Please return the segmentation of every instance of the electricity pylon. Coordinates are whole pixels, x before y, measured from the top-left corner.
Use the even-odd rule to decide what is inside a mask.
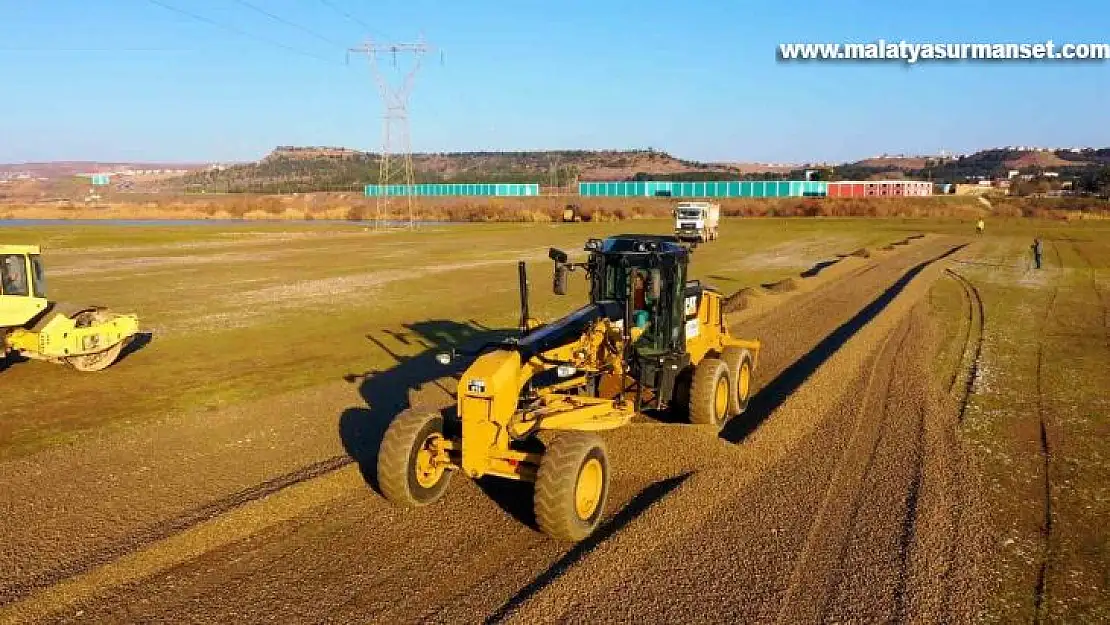
[[[413,87],[414,78],[420,68],[422,57],[432,49],[421,40],[416,43],[379,44],[371,41],[349,51],[367,55],[383,101],[383,131],[379,173],[379,191],[376,197],[375,228],[383,228],[394,216],[394,209],[397,204],[403,204],[407,209],[408,227],[412,228],[414,224],[414,178],[409,128],[408,103]],[[380,59],[383,54],[388,55],[392,66],[396,68],[399,54],[411,54],[413,58],[411,66],[403,74],[399,84],[395,84],[382,69]],[[401,185],[398,190],[387,185]],[[401,201],[396,201],[395,195],[401,195]]]

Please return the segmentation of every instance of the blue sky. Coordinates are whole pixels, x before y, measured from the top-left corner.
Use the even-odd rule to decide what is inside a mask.
[[[426,56],[409,108],[414,151],[654,147],[682,157],[707,160],[763,161],[846,160],[882,153],[968,151],[1002,144],[1110,146],[1110,62],[894,63],[784,63],[775,59],[778,43],[894,40],[958,42],[1110,42],[1110,4],[1104,0],[915,2],[686,0],[682,2],[427,0],[254,0],[250,3],[302,28],[287,26],[233,0],[158,0],[270,42],[244,37],[143,0],[0,0],[0,162],[55,160],[142,160],[202,162],[258,159],[276,145],[336,145],[373,150],[380,146],[382,105],[365,57],[345,58],[345,50],[370,36],[383,41],[412,41],[421,34],[444,53]]]

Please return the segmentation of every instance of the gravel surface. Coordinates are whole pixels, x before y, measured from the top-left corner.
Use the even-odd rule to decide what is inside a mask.
[[[744,319],[734,332],[764,341],[753,404],[719,436],[703,428],[647,421],[607,434],[614,470],[609,515],[597,534],[574,548],[552,542],[531,527],[529,486],[502,482],[476,484],[457,476],[443,503],[415,511],[395,510],[362,484],[336,436],[336,415],[343,413],[338,429],[373,429],[351,405],[352,387],[330,387],[204,415],[187,415],[135,432],[109,433],[100,441],[53,450],[0,466],[0,487],[6,492],[0,594],[0,620],[21,621],[30,614],[55,612],[49,620],[111,622],[339,621],[344,622],[613,622],[886,621],[960,622],[975,612],[975,546],[965,461],[952,431],[956,413],[934,398],[928,383],[929,336],[920,303],[942,266],[932,261],[952,250],[956,241],[929,237],[821,277],[782,297],[786,304]],[[248,536],[218,540],[232,514],[258,525]],[[273,522],[260,522],[267,514],[281,515],[281,497],[309,501]],[[293,418],[269,419],[276,409]]]

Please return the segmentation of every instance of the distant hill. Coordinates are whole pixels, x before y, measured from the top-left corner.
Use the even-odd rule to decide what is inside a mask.
[[[714,163],[683,159],[659,150],[583,150],[425,153],[412,155],[416,183],[534,183],[544,186],[564,187],[577,181],[624,180],[718,180],[803,178],[807,169],[817,169],[817,180],[857,180],[910,178],[963,183],[980,178],[1005,177],[1013,169],[1027,174],[1051,170],[1067,176],[1097,178],[1103,168],[1110,168],[1110,148],[1056,151],[997,148],[957,157],[883,156],[833,165],[741,163]],[[138,163],[113,163],[81,161],[0,165],[0,183],[18,173],[24,176],[60,179],[82,173],[130,170],[145,173],[129,177],[122,189],[136,191],[248,192],[271,193],[326,191],[358,191],[363,185],[378,182],[380,155],[339,147],[317,146],[279,146],[259,161],[221,166]],[[165,170],[187,170],[186,174],[165,174]]]
[[[165,163],[82,161],[56,161],[52,162],[39,162],[0,164],[0,175],[10,175],[25,174],[31,177],[53,179],[73,176],[85,173],[109,173],[124,170],[138,170],[142,171],[161,170],[197,170],[208,166],[199,164]]]
[[[867,159],[854,163],[857,167],[868,168],[878,170],[888,170],[897,169],[905,171],[919,170],[925,167],[927,159],[924,157],[888,157],[884,156]]]
[[[890,172],[899,171],[909,177],[927,176],[933,179],[958,182],[979,177],[1005,177],[1010,170],[1017,170],[1023,173],[1034,173],[1039,170],[1047,170],[1079,175],[1089,168],[1110,166],[1110,148],[1078,150],[1023,150],[998,148],[984,150],[968,155],[947,158],[935,157],[877,157],[839,166],[835,170],[839,174],[867,172]]]
[[[665,152],[650,150],[580,150],[544,151],[423,153],[413,155],[414,178],[417,183],[533,183],[545,186],[564,186],[577,181],[630,180],[639,177],[662,179],[740,179],[753,168],[729,164],[715,164],[677,158]],[[166,183],[186,190],[283,192],[355,189],[363,185],[379,182],[380,155],[332,147],[299,147],[281,146],[258,162],[195,172]]]

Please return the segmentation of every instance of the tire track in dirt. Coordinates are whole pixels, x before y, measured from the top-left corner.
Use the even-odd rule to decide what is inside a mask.
[[[848,546],[848,534],[857,521],[861,481],[871,469],[886,420],[885,411],[882,406],[890,392],[892,380],[889,374],[891,366],[901,351],[909,328],[904,323],[884,339],[866,377],[864,395],[855,414],[855,424],[848,443],[838,460],[791,576],[791,580],[776,619],[779,623],[825,620],[832,574],[836,562],[842,559]]]
[[[948,388],[949,395],[953,394],[964,363],[968,362],[968,372],[960,402],[958,416],[961,423],[964,419],[973,389],[978,377],[985,331],[985,309],[982,297],[977,287],[965,277],[949,268],[945,268],[946,274],[950,275],[961,287],[969,306],[968,326],[961,351],[961,359],[951,376]],[[974,349],[970,347],[974,341]]]
[[[823,622],[953,622],[968,620],[977,600],[975,578],[968,575],[953,583],[951,572],[966,569],[971,562],[967,532],[962,524],[973,501],[966,495],[963,463],[956,438],[957,420],[951,405],[941,402],[942,391],[934,387],[930,377],[929,357],[935,349],[924,305],[919,303],[904,322],[906,334],[888,349],[894,352],[890,366],[880,370],[891,381],[873,417],[880,430],[868,469],[855,494],[857,510],[848,531],[851,537],[834,560],[833,575],[840,580],[820,615]]]
[[[330,458],[273,478],[188,511],[175,517],[144,528],[60,568],[49,570],[0,588],[0,608],[24,597],[38,589],[48,587],[61,581],[84,573],[115,560],[122,554],[132,553],[168,537],[185,531],[206,521],[213,519],[253,501],[259,500],[291,486],[324,476],[354,462],[349,456],[343,455]]]
[[[979,377],[983,346],[986,333],[986,318],[984,301],[979,290],[973,282],[951,268],[946,268],[945,273],[959,285],[968,305],[968,325],[960,358],[951,376],[947,390],[948,398],[958,402],[954,412],[955,420],[951,427],[943,428],[937,437],[939,442],[937,446],[941,452],[941,462],[946,466],[949,473],[956,476],[952,485],[953,491],[964,498],[963,504],[971,497],[965,483],[967,473],[971,473],[960,459],[960,443],[957,437],[957,428],[964,422],[974,389]],[[970,549],[974,546],[960,543],[968,540],[964,535],[964,529],[969,522],[965,517],[965,505],[956,505],[952,519],[957,529],[955,538],[949,543],[947,563],[941,572],[942,585],[945,589],[942,601],[942,612],[947,615],[950,610],[948,598],[953,595],[952,587],[958,548]],[[967,378],[957,395],[957,386],[961,373],[966,372]]]
[[[1041,531],[1043,543],[1043,550],[1034,588],[1034,621],[1040,623],[1043,619],[1043,611],[1047,590],[1047,574],[1051,559],[1052,531],[1052,487],[1050,478],[1051,460],[1051,450],[1046,425],[1044,391],[1042,386],[1044,357],[1043,342],[1038,345],[1036,372],[1036,385],[1040,451],[1043,462],[1043,515]]]
[[[916,424],[913,444],[908,461],[912,463],[913,470],[906,501],[906,509],[902,522],[898,553],[899,556],[897,582],[894,592],[894,615],[897,622],[907,621],[907,591],[910,581],[910,562],[911,554],[917,535],[918,509],[924,476],[925,435],[926,419],[924,411],[914,411]],[[903,336],[896,351],[895,360],[901,355],[907,336]],[[887,395],[890,391],[888,386]]]
[[[1042,460],[1043,513],[1041,526],[1042,550],[1033,592],[1034,612],[1034,623],[1040,623],[1045,619],[1046,601],[1049,591],[1047,580],[1052,560],[1053,545],[1052,524],[1053,520],[1051,471],[1052,457],[1043,381],[1044,345],[1043,335],[1046,331],[1055,309],[1060,287],[1058,281],[1053,284],[1041,322],[1041,336],[1038,340],[1037,346],[1036,375],[1037,412],[1039,429],[1039,450]],[[1057,270],[1062,271],[1064,266],[1058,245],[1054,240],[1051,244],[1057,261]]]

